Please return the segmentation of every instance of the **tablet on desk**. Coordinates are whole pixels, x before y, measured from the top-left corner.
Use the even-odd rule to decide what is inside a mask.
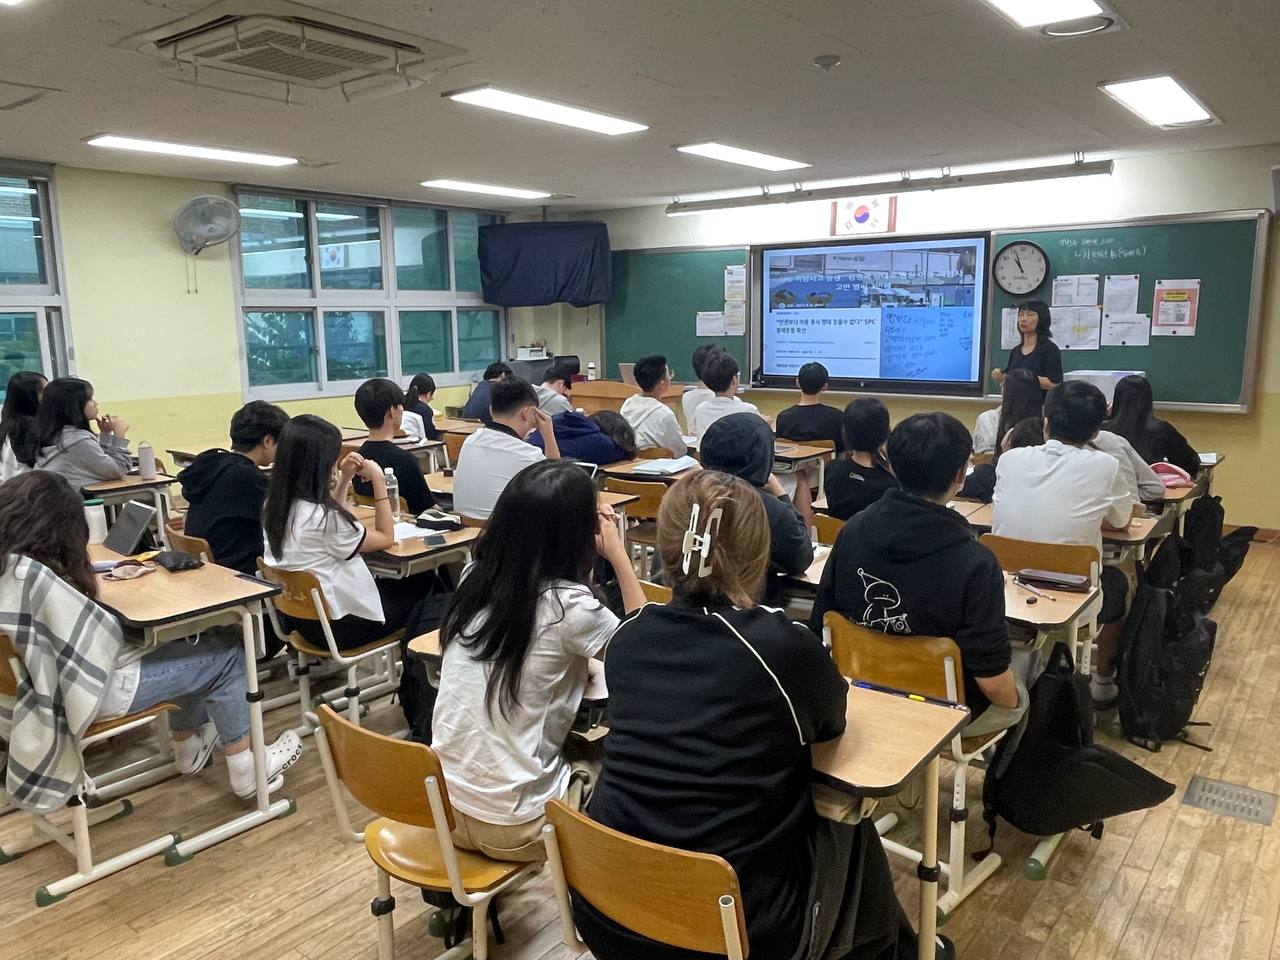
[[[156,512],[155,507],[138,501],[129,501],[119,511],[116,519],[103,543],[105,547],[127,557],[137,552],[143,536]]]

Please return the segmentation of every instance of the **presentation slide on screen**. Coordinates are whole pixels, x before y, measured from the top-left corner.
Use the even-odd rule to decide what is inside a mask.
[[[987,258],[985,236],[763,250],[763,373],[788,377],[809,361],[823,362],[832,378],[968,383],[980,380],[983,288]]]

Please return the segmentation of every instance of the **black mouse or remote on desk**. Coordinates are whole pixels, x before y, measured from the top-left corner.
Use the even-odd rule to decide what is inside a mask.
[[[1026,605],[1033,605],[1037,602],[1037,598],[1033,596],[1026,599]]]

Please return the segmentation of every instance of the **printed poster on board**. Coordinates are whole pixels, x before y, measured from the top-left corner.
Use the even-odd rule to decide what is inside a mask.
[[[1200,279],[1182,279],[1178,280],[1157,280],[1155,285],[1151,329],[1151,336],[1174,336],[1193,337],[1196,333]]]

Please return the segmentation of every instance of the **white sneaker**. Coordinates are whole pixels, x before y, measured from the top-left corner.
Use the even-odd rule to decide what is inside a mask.
[[[179,772],[185,775],[192,775],[202,770],[208,762],[218,741],[217,729],[212,722],[207,722],[196,731],[196,735],[182,740],[173,740],[174,762]]]
[[[292,765],[301,755],[302,743],[299,737],[289,729],[265,748],[265,766],[269,793],[283,785],[282,772]],[[252,750],[246,750],[227,758],[229,778],[233,792],[242,799],[252,799],[256,790],[254,775]]]

